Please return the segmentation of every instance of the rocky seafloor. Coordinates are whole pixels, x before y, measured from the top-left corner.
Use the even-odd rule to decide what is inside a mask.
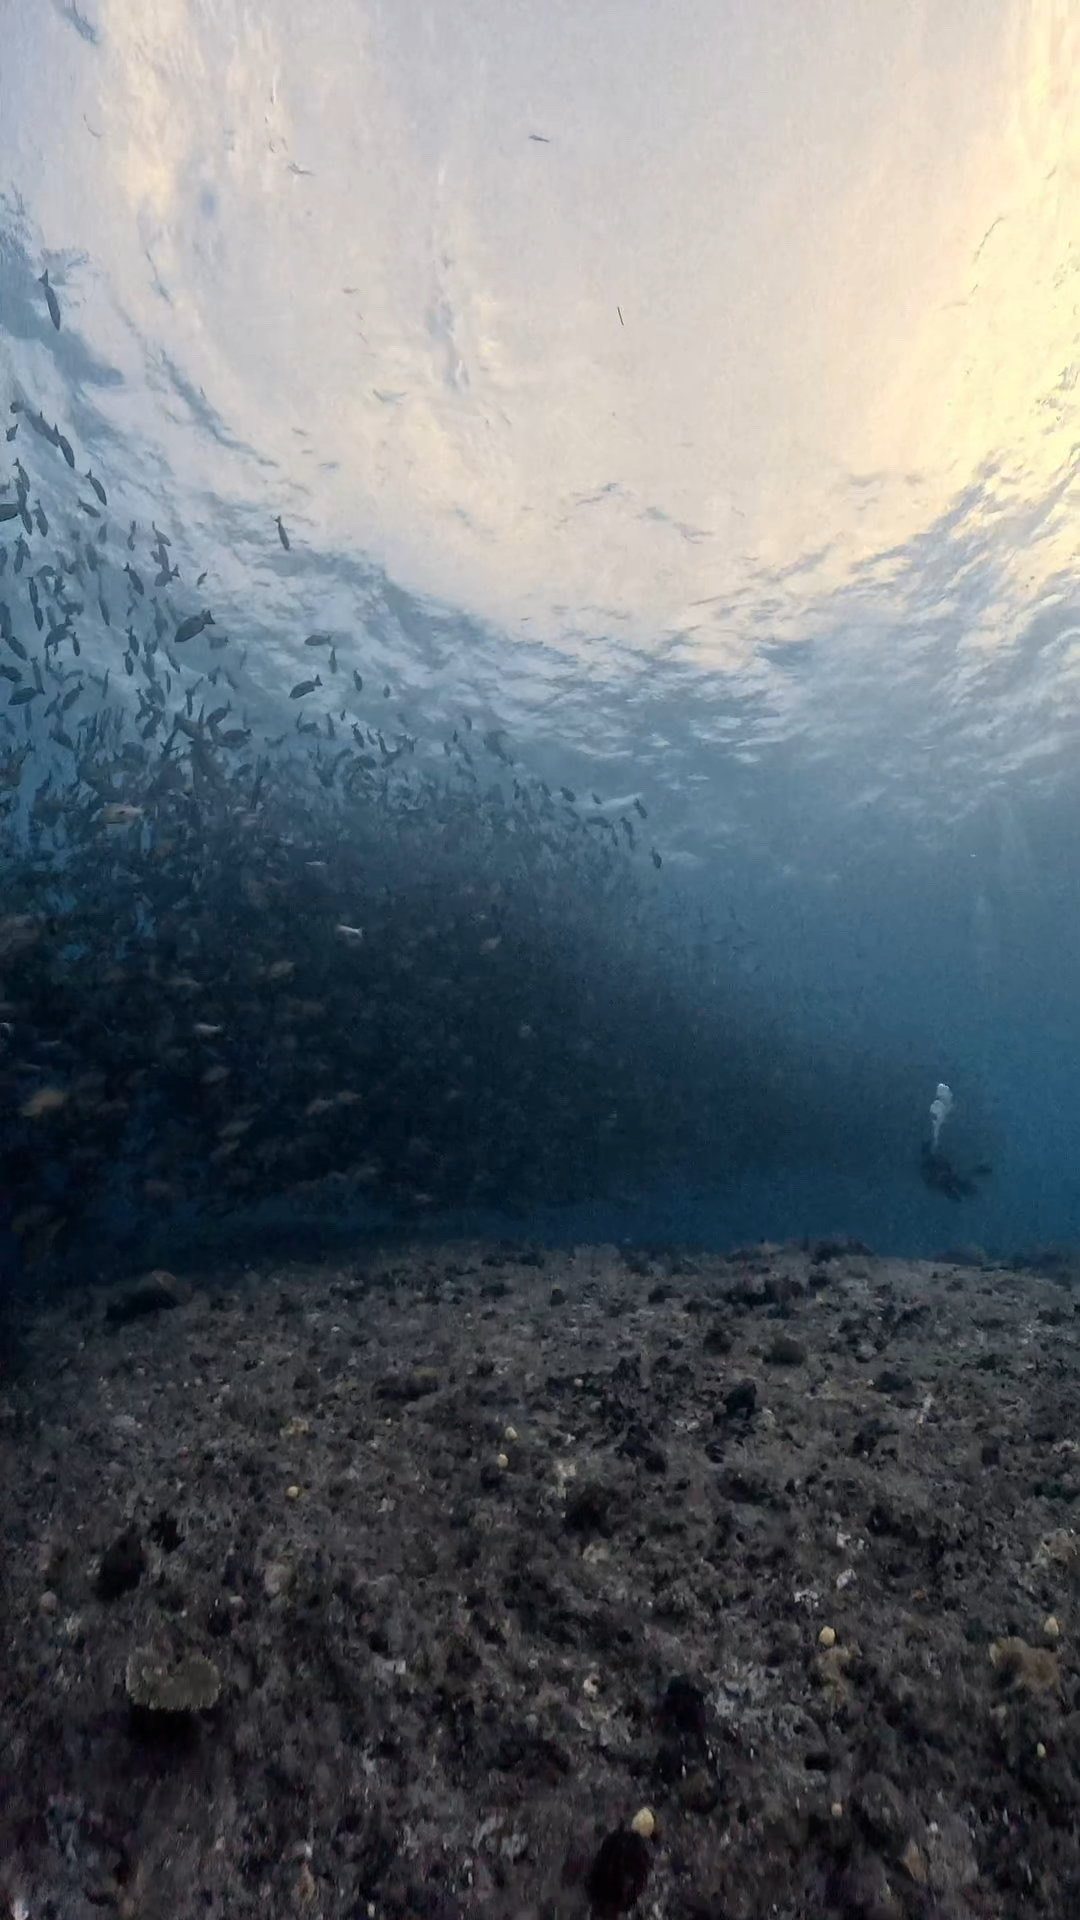
[[[183,1273],[8,1305],[0,1395],[0,1916],[69,1920],[307,1915],[310,1920],[555,1920],[632,1910],[656,1920],[995,1920],[1080,1913],[1080,1299],[1064,1276],[878,1258],[845,1244],[749,1249],[731,1256],[363,1244],[352,1258]]]

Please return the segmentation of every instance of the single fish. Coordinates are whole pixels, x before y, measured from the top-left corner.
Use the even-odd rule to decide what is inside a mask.
[[[180,623],[176,629],[174,637],[174,644],[184,644],[203,632],[206,627],[214,624],[213,616],[210,609],[204,609],[202,613],[190,616]]]
[[[56,443],[70,468],[74,471],[75,463],[74,453],[70,443],[62,433],[57,433],[57,439]]]
[[[317,674],[314,678],[297,683],[290,691],[290,698],[294,700],[304,697],[323,685],[321,679]]]
[[[276,524],[280,542],[284,550],[288,551],[290,548],[290,540],[282,522],[280,514],[276,519]]]
[[[59,331],[61,327],[61,314],[58,300],[56,294],[49,281],[47,268],[39,278],[38,282],[44,289],[49,315],[56,330]]]
[[[93,474],[91,470],[88,470],[86,476],[92,487],[98,499],[103,506],[108,506],[106,491],[103,485]]]
[[[19,687],[12,694],[8,703],[11,707],[24,705],[38,697],[38,689],[34,687]]]

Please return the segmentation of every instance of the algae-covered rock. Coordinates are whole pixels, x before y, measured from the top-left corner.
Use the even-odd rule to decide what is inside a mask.
[[[221,1673],[211,1660],[193,1651],[172,1652],[153,1647],[136,1647],[130,1652],[126,1667],[126,1689],[133,1706],[150,1714],[174,1715],[191,1714],[212,1708],[220,1697]]]

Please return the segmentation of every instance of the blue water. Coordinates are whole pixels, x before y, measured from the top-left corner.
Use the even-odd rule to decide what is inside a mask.
[[[1071,187],[1080,49],[1069,10],[1006,1],[868,14],[855,0],[785,0],[762,21],[737,5],[638,5],[531,8],[477,0],[446,15],[419,4],[200,4],[152,12],[115,0],[55,1],[7,22],[0,99],[8,187],[0,203],[0,388],[67,434],[77,461],[107,481],[112,524],[166,529],[181,576],[170,603],[177,616],[210,603],[238,661],[244,717],[262,739],[294,725],[289,687],[314,668],[302,637],[330,630],[400,731],[436,745],[468,714],[538,780],[600,795],[613,820],[638,798],[647,811],[638,863],[663,942],[688,938],[703,908],[716,950],[716,992],[743,994],[767,1074],[797,1056],[809,1124],[793,1162],[733,1168],[718,1150],[716,1177],[545,1211],[524,1224],[549,1236],[731,1241],[842,1232],[913,1254],[966,1243],[1005,1253],[1080,1235],[1076,720],[1080,638],[1075,567],[1078,222]],[[939,1079],[957,1099],[944,1144],[993,1162],[993,1177],[959,1206],[925,1190],[915,1165]],[[23,417],[15,443],[64,545],[74,478]],[[118,677],[117,637],[91,612],[80,628],[87,662]],[[47,268],[63,319],[55,329],[38,276]]]

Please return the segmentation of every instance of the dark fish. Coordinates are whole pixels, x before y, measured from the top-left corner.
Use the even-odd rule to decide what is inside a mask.
[[[221,733],[218,737],[221,745],[227,748],[236,748],[244,744],[251,736],[251,729],[234,728]]]
[[[42,536],[47,536],[49,529],[48,520],[42,507],[39,503],[35,505],[34,514],[38,529]]]
[[[90,517],[94,519],[100,519],[100,514],[99,509],[90,503],[79,498],[78,504],[83,511]]]
[[[324,647],[329,647],[332,643],[330,634],[315,632],[306,637],[304,644],[307,648]]]
[[[211,610],[205,608],[202,613],[190,616],[180,623],[176,629],[174,637],[174,644],[186,643],[204,631],[206,627],[215,624]]]
[[[204,583],[207,577],[207,570],[204,570],[198,577],[196,581],[196,586],[199,587]]]
[[[127,543],[129,551],[134,551],[135,537],[137,529],[137,523],[133,520],[130,524],[129,533],[127,537]]]
[[[56,443],[70,468],[74,471],[75,461],[73,450],[69,442],[62,433],[58,433]]]
[[[37,282],[42,285],[44,290],[49,314],[55,329],[59,331],[61,326],[61,316],[59,304],[57,297],[49,281],[48,270],[45,270]]]
[[[560,786],[560,792],[563,798],[570,804],[576,804],[576,795],[575,791],[566,786]]]
[[[358,693],[363,691],[363,679],[360,673],[354,669],[353,674],[354,685]]]
[[[644,819],[648,818],[646,809],[640,799],[635,799],[633,803],[635,809],[641,818]]]
[[[8,646],[18,659],[25,661],[29,658],[26,648],[20,640],[10,631],[4,631],[4,638]]]
[[[16,544],[15,554],[14,569],[17,574],[21,572],[26,560],[30,557],[30,550],[21,533]]]
[[[314,678],[299,682],[290,689],[290,698],[294,700],[304,697],[322,686],[321,678],[317,674]]]
[[[85,476],[90,483],[98,499],[103,506],[108,506],[106,491],[103,485],[93,474],[90,469]]]
[[[14,440],[18,432],[18,421],[13,425],[6,429],[5,437],[8,443]]]
[[[224,633],[211,636],[209,640],[209,646],[212,651],[221,651],[229,644],[229,635]]]
[[[34,687],[20,687],[14,690],[8,703],[10,707],[25,705],[29,702],[38,697],[38,689]]]
[[[108,607],[103,595],[99,595],[98,604],[101,615],[105,625],[111,627],[111,620]]]
[[[144,584],[136,569],[128,562],[123,569],[132,586],[141,597],[145,591]]]
[[[6,502],[0,502],[0,522],[9,521],[20,517],[21,510],[18,504]]]
[[[288,551],[290,548],[290,539],[282,523],[281,515],[276,518],[276,523],[279,539],[284,550]]]
[[[4,662],[0,662],[0,676],[14,685],[22,684],[22,673],[19,669]]]
[[[661,856],[655,848],[651,850],[651,856],[654,867],[660,869],[663,863]]]

